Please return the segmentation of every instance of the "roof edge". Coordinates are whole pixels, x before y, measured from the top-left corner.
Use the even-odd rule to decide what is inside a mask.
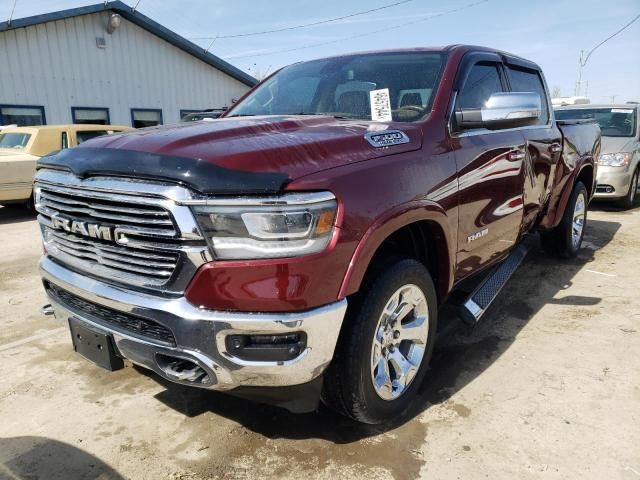
[[[0,22],[0,32],[8,31],[54,21],[107,11],[113,11],[133,23],[204,62],[234,78],[244,84],[251,87],[258,83],[256,79],[243,71],[199,46],[137,11],[120,0],[96,4],[11,20],[10,25],[8,21]]]

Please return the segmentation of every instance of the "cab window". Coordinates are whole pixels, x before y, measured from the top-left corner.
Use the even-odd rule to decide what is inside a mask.
[[[61,148],[64,149],[65,149],[69,148],[68,135],[66,131],[63,131],[61,135]]]
[[[541,125],[547,124],[549,117],[549,110],[546,92],[544,88],[542,80],[538,72],[534,70],[524,69],[509,66],[508,71],[512,92],[531,92],[538,93],[540,97],[542,108],[541,114],[536,123],[536,124]]]
[[[472,67],[466,80],[458,95],[456,103],[456,110],[463,109],[478,109],[484,107],[486,102],[493,93],[504,91],[502,84],[500,75],[497,64],[493,63],[478,63]]]

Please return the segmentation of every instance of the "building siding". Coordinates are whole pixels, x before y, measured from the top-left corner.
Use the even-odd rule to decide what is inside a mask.
[[[164,124],[178,122],[181,109],[195,109],[216,108],[229,105],[249,89],[246,85],[131,22],[123,19],[120,27],[111,35],[107,34],[106,27],[111,11],[106,11],[0,32],[0,99],[0,104],[29,105],[44,106],[48,124],[72,122],[71,107],[108,107],[112,124],[131,125],[131,108],[162,109]],[[107,48],[101,49],[96,46],[96,37],[105,38]]]

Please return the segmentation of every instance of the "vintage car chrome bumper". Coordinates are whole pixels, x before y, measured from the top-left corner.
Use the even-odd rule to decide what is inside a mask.
[[[245,313],[207,310],[195,307],[183,297],[165,298],[140,293],[111,285],[73,272],[45,256],[40,263],[40,270],[56,318],[65,322],[72,316],[113,336],[116,353],[136,364],[150,369],[166,379],[179,383],[217,390],[228,390],[243,386],[277,387],[298,385],[308,382],[320,376],[332,358],[348,302],[343,300],[308,311],[280,313]],[[295,358],[285,361],[247,361],[236,357],[228,351],[225,340],[228,335],[277,335],[298,332],[306,334],[306,347]],[[54,294],[56,290],[53,286],[95,306],[97,313],[103,309],[140,319],[148,319],[172,332],[175,343],[171,344],[131,333],[117,325],[106,323],[99,318]],[[181,359],[193,363],[206,372],[205,381],[195,382],[166,369],[167,359]]]

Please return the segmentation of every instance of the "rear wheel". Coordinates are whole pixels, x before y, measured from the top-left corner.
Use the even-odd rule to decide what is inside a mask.
[[[566,258],[575,257],[580,249],[584,234],[587,218],[588,196],[586,188],[582,182],[576,182],[576,183],[560,224],[554,229],[548,232],[541,232],[541,242],[544,249],[550,254]]]
[[[350,306],[333,361],[326,374],[324,385],[324,400],[328,405],[342,414],[364,423],[375,424],[390,420],[404,412],[414,398],[418,387],[426,372],[433,348],[435,337],[437,314],[435,289],[428,271],[421,263],[412,259],[405,259],[393,263],[379,274]]]
[[[638,197],[640,185],[640,166],[638,166],[633,174],[630,184],[629,189],[626,196],[621,199],[619,203],[620,207],[624,209],[628,209],[633,208],[635,204]]]

